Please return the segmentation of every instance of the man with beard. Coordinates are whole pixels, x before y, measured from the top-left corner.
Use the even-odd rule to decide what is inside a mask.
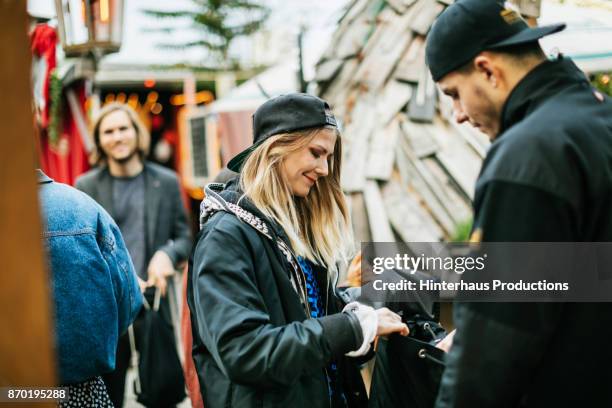
[[[492,139],[475,187],[472,241],[491,242],[612,242],[612,101],[591,86],[587,78],[569,58],[563,56],[547,59],[537,39],[564,29],[564,24],[530,28],[516,11],[495,0],[457,0],[439,16],[428,34],[425,56],[433,77],[443,92],[452,98],[457,123],[468,122]],[[612,399],[607,378],[598,371],[612,361],[612,350],[598,340],[612,336],[612,303],[474,303],[457,303],[455,310],[456,335],[448,356],[436,407],[525,407],[612,406]]]
[[[142,290],[146,289],[145,295],[150,301],[157,287],[164,296],[166,291],[166,278],[172,275],[179,264],[186,260],[191,244],[189,228],[176,173],[144,160],[149,148],[150,136],[135,111],[126,104],[110,103],[103,108],[94,124],[93,134],[99,166],[80,177],[75,186],[89,195],[105,208],[118,224],[134,264]],[[116,370],[103,377],[115,407],[121,407],[124,399],[125,378],[130,356],[129,338],[126,334],[119,340]],[[168,298],[162,297],[160,312],[167,322],[171,322]]]

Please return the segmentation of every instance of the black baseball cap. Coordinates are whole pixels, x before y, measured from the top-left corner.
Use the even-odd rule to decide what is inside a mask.
[[[292,94],[281,95],[268,100],[259,107],[253,115],[253,145],[239,153],[229,161],[227,166],[231,171],[240,172],[242,166],[247,157],[268,138],[275,135],[313,128],[328,126],[337,127],[337,123],[327,102],[317,97],[302,93],[290,93]]]
[[[426,60],[433,78],[437,82],[449,73],[465,65],[480,52],[487,50],[503,49],[505,47],[532,42],[544,36],[558,32],[565,28],[565,24],[561,23],[552,25],[530,28],[517,11],[505,6],[505,2],[498,0],[458,0],[443,11],[435,21],[427,37],[426,46]]]

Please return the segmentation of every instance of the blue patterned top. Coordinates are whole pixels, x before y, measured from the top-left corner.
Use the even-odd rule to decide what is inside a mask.
[[[319,318],[325,315],[319,290],[317,281],[312,267],[312,263],[300,256],[297,256],[298,262],[305,276],[307,294],[311,318]]]
[[[321,295],[316,278],[312,262],[298,255],[297,259],[305,277],[306,288],[311,318],[319,318],[325,316],[325,311],[323,307]],[[346,399],[342,391],[338,376],[337,367],[335,362],[331,362],[326,371],[328,385],[328,389],[330,397],[335,397],[339,396],[343,404],[346,404]]]

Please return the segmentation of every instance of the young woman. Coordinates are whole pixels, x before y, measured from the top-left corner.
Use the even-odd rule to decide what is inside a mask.
[[[341,143],[335,120],[324,100],[304,94],[290,94],[269,100],[256,111],[253,118],[254,144],[230,161],[229,168],[240,173],[239,178],[225,185],[208,185],[206,198],[202,204],[201,233],[190,262],[188,300],[191,311],[194,342],[193,353],[205,407],[350,407],[367,405],[366,394],[356,365],[351,357],[365,356],[375,336],[398,332],[406,335],[409,331],[398,316],[387,309],[376,310],[354,302],[343,308],[334,290],[337,280],[336,263],[346,257],[352,239],[347,208],[340,185]]]

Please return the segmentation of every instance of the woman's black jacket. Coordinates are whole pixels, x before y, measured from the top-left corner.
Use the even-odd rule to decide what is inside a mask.
[[[322,267],[316,271],[327,317],[316,319],[308,318],[289,277],[291,266],[273,241],[231,212],[221,210],[206,214],[201,232],[190,258],[187,298],[191,314],[193,337],[193,354],[205,407],[340,407],[339,400],[330,400],[325,370],[332,359],[337,362],[338,370],[349,407],[365,407],[367,403],[365,391],[356,363],[343,355],[358,348],[362,341],[361,330],[357,318],[350,313],[338,313],[340,304]],[[231,203],[238,203],[238,193],[229,187],[218,196]],[[266,218],[244,198],[239,206],[262,219]],[[268,221],[271,234],[286,240],[281,230]]]

